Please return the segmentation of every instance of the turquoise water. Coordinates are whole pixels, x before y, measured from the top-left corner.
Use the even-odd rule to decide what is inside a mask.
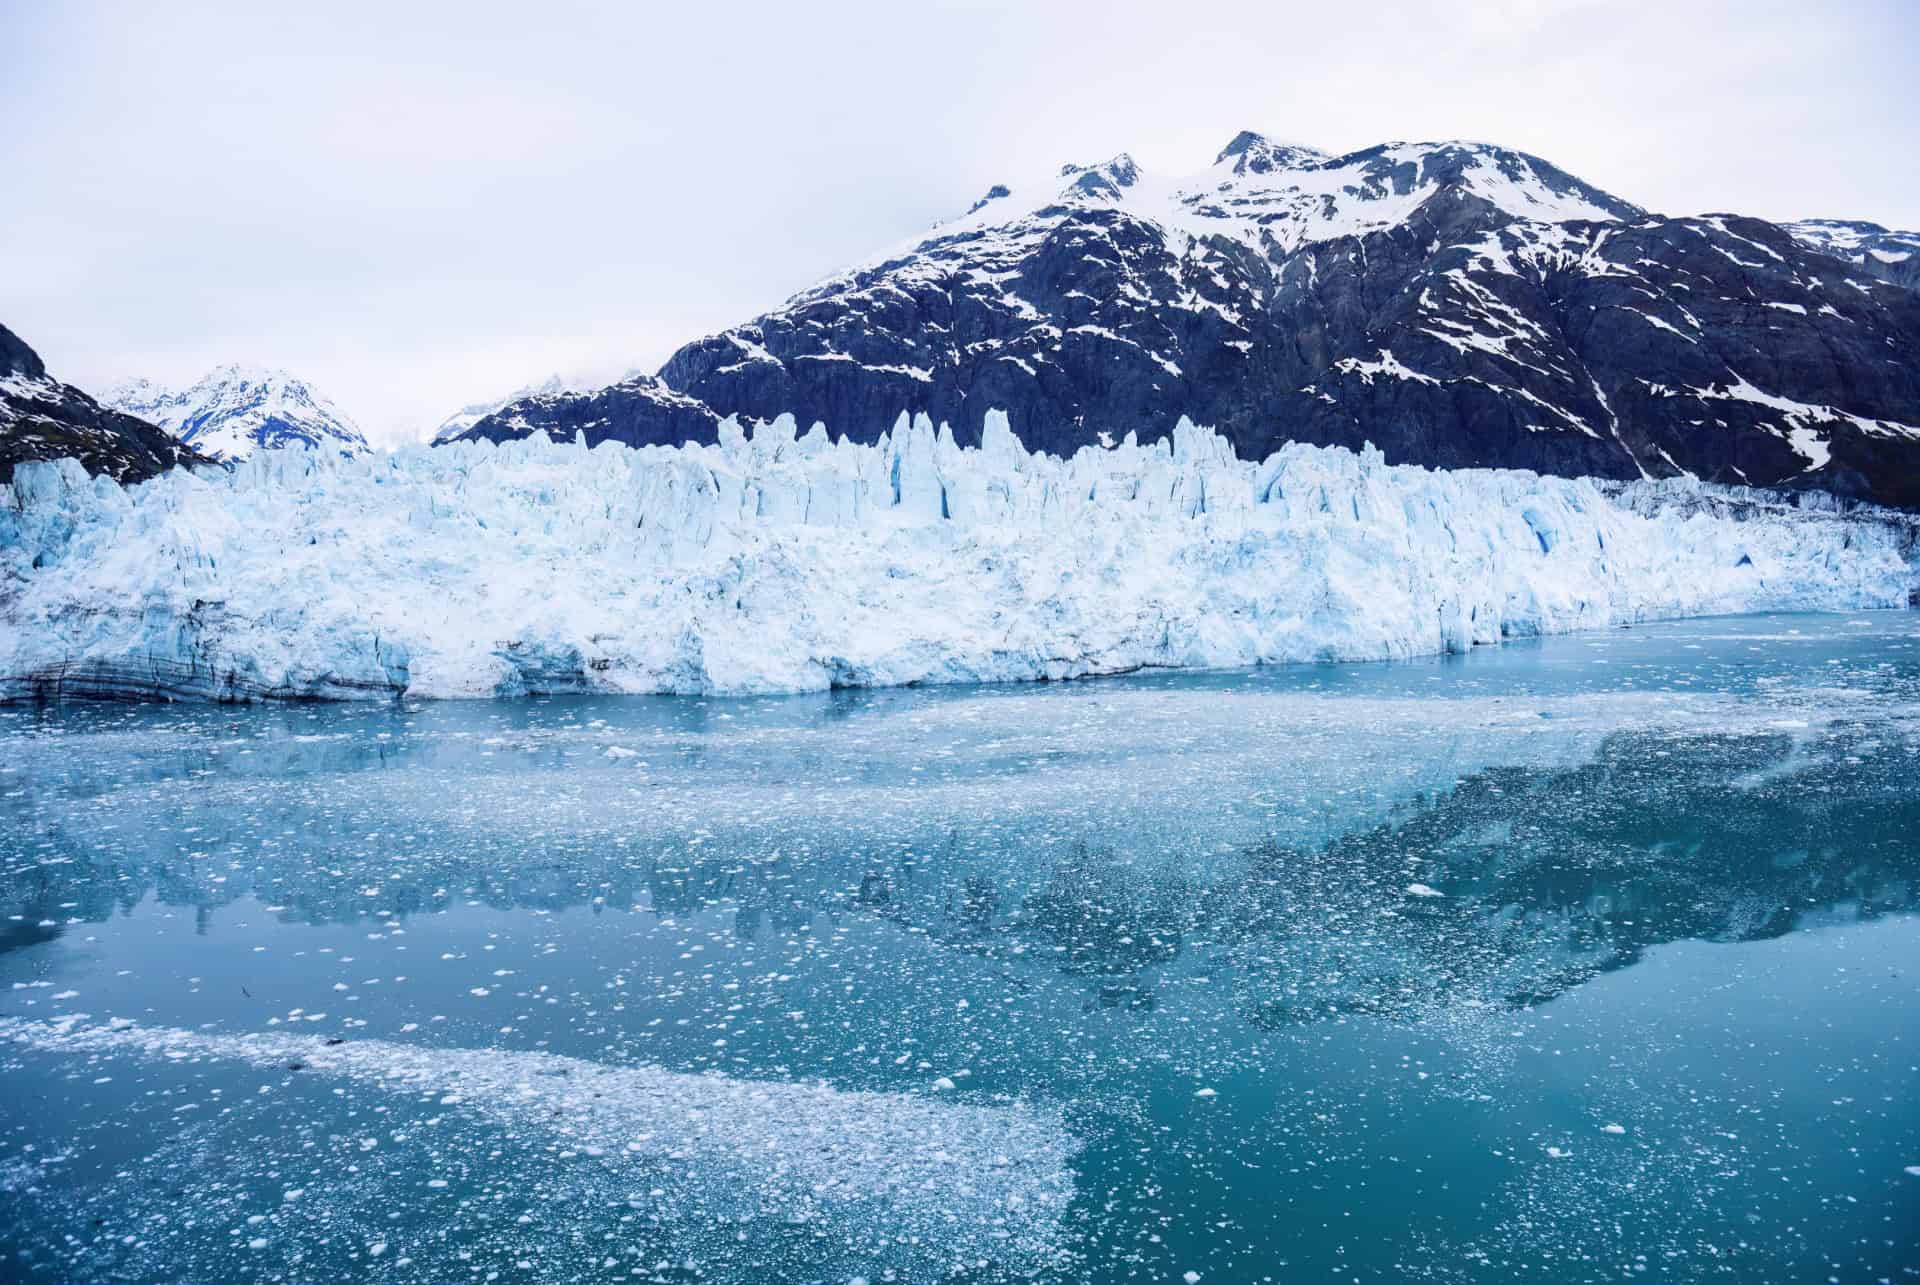
[[[0,713],[0,1274],[31,1280],[1183,1281],[1912,1280],[1920,1268],[1920,620],[1899,613],[1706,620],[1527,643],[1426,662],[756,700],[648,698],[245,709],[97,705]]]

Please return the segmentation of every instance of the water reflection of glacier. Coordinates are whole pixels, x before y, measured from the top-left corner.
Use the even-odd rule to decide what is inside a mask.
[[[1911,615],[1834,621],[1725,621],[1569,639],[1444,662],[1142,679],[1052,688],[863,692],[780,701],[588,700],[427,707],[0,711],[0,1025],[11,1110],[1,1109],[0,1215],[54,1278],[229,1279],[270,1268],[288,1279],[562,1279],[642,1269],[639,1279],[853,1279],[1023,1279],[1057,1261],[1063,1278],[1535,1279],[1540,1263],[1656,1261],[1711,1271],[1736,1222],[1749,1278],[1800,1279],[1804,1198],[1875,1164],[1901,1182],[1915,1136],[1886,1033],[1909,1028],[1917,864],[1920,659]],[[676,1115],[722,1086],[787,1104],[796,1129],[845,1115],[854,1141],[948,1128],[1012,1161],[970,1192],[926,1171],[900,1208],[862,1198],[800,1221],[834,1161],[713,1183],[751,1156],[693,1164],[688,1139],[732,1146],[726,1111]],[[1752,961],[1784,950],[1826,969],[1794,992]],[[484,1101],[446,1104],[426,1081],[461,1073]],[[1901,1222],[1899,1187],[1861,1192],[1869,1216]],[[1774,1059],[1702,1069],[1727,1039]],[[1383,1210],[1364,1249],[1337,1227],[1362,1209]]]
[[[804,702],[585,702],[539,706],[99,714],[88,726],[14,719],[7,862],[0,875],[6,949],[157,899],[215,922],[221,907],[255,897],[287,922],[392,922],[461,905],[680,914],[723,906],[737,935],[803,931],[819,914],[872,916],[957,948],[1079,977],[1108,1005],[1153,1005],[1155,972],[1198,967],[1219,974],[1254,1022],[1289,1023],[1336,1011],[1395,1012],[1442,991],[1524,1004],[1633,959],[1646,945],[1684,937],[1741,940],[1783,931],[1811,908],[1910,908],[1916,803],[1904,783],[1916,748],[1909,680],[1882,662],[1849,670],[1843,655],[1805,679],[1749,672],[1745,690],[1597,689],[1594,678],[1504,687],[1429,697],[1411,666],[1356,692],[1260,675],[1014,692],[840,694]],[[1597,662],[1634,658],[1605,638],[1591,645]]]

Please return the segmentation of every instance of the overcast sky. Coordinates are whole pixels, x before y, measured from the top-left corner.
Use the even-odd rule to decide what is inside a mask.
[[[1428,3],[872,4],[794,3],[578,4],[89,4],[75,0],[0,0],[0,318],[37,348],[58,376],[95,390],[126,374],[185,384],[224,360],[285,366],[331,395],[379,442],[416,437],[458,406],[555,373],[653,369],[683,341],[755,316],[811,282],[968,205],[1002,175],[1129,151],[1149,170],[1197,171],[1242,127],[1340,152],[1394,139],[1475,138],[1533,151],[1615,194],[1663,212],[1852,217],[1920,228],[1920,3],[1591,3],[1563,0]]]

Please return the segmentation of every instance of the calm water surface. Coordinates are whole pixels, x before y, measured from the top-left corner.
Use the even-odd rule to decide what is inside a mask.
[[[93,706],[0,713],[0,1276],[49,1281],[1601,1281],[1909,1281],[1920,1269],[1920,620],[1899,613],[1700,621],[1523,644],[1430,662],[740,701],[651,698],[246,709]]]

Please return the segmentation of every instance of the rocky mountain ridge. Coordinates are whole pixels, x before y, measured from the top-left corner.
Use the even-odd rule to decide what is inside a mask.
[[[766,421],[786,412],[857,441],[876,441],[904,410],[949,423],[960,444],[977,443],[987,411],[1003,409],[1025,442],[1058,455],[1135,431],[1144,441],[1167,435],[1180,416],[1216,427],[1244,456],[1259,457],[1290,441],[1382,449],[1389,461],[1443,467],[1499,466],[1619,480],[1689,475],[1733,484],[1820,490],[1897,505],[1920,505],[1920,296],[1791,228],[1730,214],[1675,219],[1650,213],[1528,154],[1477,142],[1393,143],[1336,157],[1243,131],[1197,176],[1163,180],[1127,156],[992,188],[960,218],[801,293],[770,314],[680,348],[658,372],[589,393],[542,395],[478,420],[461,436],[506,441],[538,431],[639,445],[711,441],[726,416]]]
[[[0,484],[10,481],[16,465],[30,461],[76,458],[92,473],[105,474],[123,483],[143,480],[176,465],[206,462],[200,455],[158,426],[99,403],[86,393],[51,376],[38,354],[12,331],[0,325]]]

